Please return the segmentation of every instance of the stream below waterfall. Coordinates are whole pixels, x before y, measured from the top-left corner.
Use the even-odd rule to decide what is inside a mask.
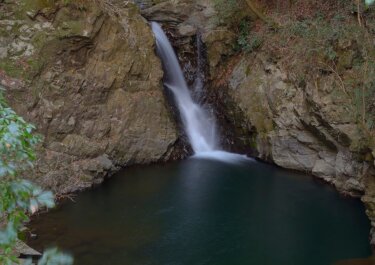
[[[161,165],[127,168],[94,190],[83,192],[76,197],[74,202],[65,202],[53,211],[34,218],[30,224],[33,233],[37,233],[37,238],[29,240],[30,245],[40,251],[50,246],[58,246],[74,254],[76,265],[242,265],[248,264],[259,265],[329,265],[339,260],[371,256],[368,238],[370,227],[364,208],[359,200],[341,196],[331,186],[318,182],[312,177],[280,169],[276,167],[252,161],[237,163],[225,163],[215,160],[191,158],[185,161]]]

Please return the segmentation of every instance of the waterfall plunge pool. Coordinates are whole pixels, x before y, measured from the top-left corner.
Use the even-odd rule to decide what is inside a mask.
[[[30,224],[32,230],[38,237],[27,242],[33,247],[40,251],[50,246],[58,246],[74,254],[76,265],[241,265],[249,264],[258,265],[330,265],[339,260],[364,257],[371,255],[368,239],[370,225],[360,200],[342,197],[331,186],[315,181],[312,177],[287,171],[268,165],[252,161],[237,163],[231,163],[195,158],[181,162],[143,167],[134,167],[125,169],[99,187],[79,194],[74,202],[65,202],[53,211],[34,218]]]

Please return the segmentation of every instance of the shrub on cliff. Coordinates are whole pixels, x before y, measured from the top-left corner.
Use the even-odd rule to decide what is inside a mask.
[[[35,158],[35,154],[34,149],[40,140],[40,137],[33,134],[34,127],[26,122],[14,112],[11,108],[7,106],[0,92],[0,264],[8,265],[17,263],[17,258],[14,253],[14,248],[18,238],[18,234],[23,225],[28,219],[27,213],[33,213],[42,207],[50,208],[54,206],[54,197],[51,191],[44,191],[39,187],[24,179],[28,169],[32,166],[32,162]],[[38,264],[44,264],[67,265],[72,264],[72,258],[55,250],[49,250],[45,254]]]

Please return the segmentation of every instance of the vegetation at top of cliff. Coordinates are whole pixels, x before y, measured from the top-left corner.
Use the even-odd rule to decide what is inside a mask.
[[[375,50],[373,41],[375,32],[375,10],[374,1],[356,0],[329,1],[319,0],[301,0],[287,1],[275,0],[269,1],[263,0],[253,1],[263,15],[273,20],[278,27],[273,27],[261,20],[255,18],[251,11],[247,16],[242,16],[239,22],[237,16],[231,20],[232,16],[223,17],[226,24],[237,31],[237,50],[247,53],[258,51],[267,56],[269,60],[283,66],[289,74],[289,78],[305,89],[314,89],[306,86],[307,83],[314,84],[319,87],[320,79],[330,75],[335,78],[334,93],[341,99],[346,100],[348,112],[367,136],[368,143],[357,144],[356,149],[362,149],[360,145],[375,146],[375,93]],[[246,8],[244,1],[239,0],[218,10],[219,17],[226,12],[233,14],[236,10]],[[218,3],[222,0],[214,0]]]
[[[348,115],[352,115],[364,133],[368,136],[368,143],[356,143],[354,149],[358,150],[367,145],[374,145],[375,97],[375,50],[373,44],[373,37],[375,33],[375,7],[366,7],[363,2],[359,7],[351,1],[342,1],[334,4],[330,3],[324,3],[307,17],[299,15],[287,18],[279,32],[265,31],[267,40],[262,50],[269,51],[271,57],[281,61],[285,67],[289,67],[290,72],[302,87],[308,79],[319,86],[319,76],[332,75],[336,78],[336,88],[334,92],[338,97],[346,99],[348,110]],[[309,12],[307,7],[305,13]]]
[[[236,50],[239,51],[247,52],[252,52],[259,48],[262,44],[263,43],[263,39],[261,35],[255,32],[251,34],[251,38],[249,34],[251,27],[251,21],[247,20],[248,19],[243,19],[240,23],[238,27],[238,34],[237,41],[235,47]]]
[[[44,191],[39,187],[24,179],[25,175],[35,159],[35,154],[34,149],[41,139],[40,137],[33,134],[35,127],[26,122],[14,112],[11,108],[7,106],[0,92],[0,264],[10,265],[18,262],[15,252],[15,246],[19,237],[19,233],[24,223],[29,220],[27,214],[32,214],[42,207],[50,208],[54,206],[54,197],[51,191]],[[72,264],[72,258],[66,254],[60,253],[57,250],[53,249],[45,252],[45,254],[38,264],[41,265],[45,264],[66,265]],[[29,260],[27,264],[32,264]]]
[[[228,25],[230,26],[235,25],[240,23],[243,18],[247,16],[246,12],[241,11],[241,5],[239,1],[237,0],[214,0],[214,2],[215,8],[218,14],[216,17],[216,21],[215,22],[220,25]]]
[[[40,71],[48,60],[48,56],[42,56],[51,45],[52,41],[71,36],[82,34],[83,29],[82,22],[85,18],[81,7],[87,0],[68,1],[66,0],[24,0],[8,1],[0,3],[0,24],[3,25],[0,29],[0,47],[0,75],[21,80],[24,83],[30,84]],[[73,10],[71,13],[65,10]],[[57,20],[54,16],[58,16]],[[70,5],[69,8],[65,5]]]

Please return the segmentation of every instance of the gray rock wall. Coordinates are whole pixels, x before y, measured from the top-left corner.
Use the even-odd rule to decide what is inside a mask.
[[[74,4],[53,6],[37,10],[33,9],[33,18],[21,17],[16,22],[11,9],[21,7],[23,1],[19,1],[17,7],[6,3],[1,6],[9,12],[9,17],[0,20],[0,24],[9,24],[14,33],[1,35],[7,53],[5,59],[15,64],[20,60],[38,65],[37,69],[29,73],[27,69],[31,67],[27,63],[20,73],[3,70],[0,76],[1,82],[6,89],[6,96],[10,104],[18,113],[37,126],[39,133],[43,135],[44,141],[38,152],[38,158],[34,172],[30,176],[36,182],[61,194],[89,187],[93,184],[102,182],[103,178],[121,166],[168,160],[178,137],[177,130],[163,93],[161,64],[154,51],[154,39],[146,20],[140,15],[138,9],[133,5],[105,1],[91,1],[82,8]],[[19,52],[13,52],[15,47],[19,48]],[[48,18],[48,12],[54,13]]]
[[[228,95],[236,102],[246,116],[244,122],[248,122],[256,128],[257,148],[260,158],[271,161],[282,167],[310,173],[334,185],[340,192],[361,198],[367,208],[367,213],[374,227],[375,221],[374,203],[375,199],[373,185],[375,177],[374,163],[370,147],[365,146],[358,148],[360,142],[367,138],[357,121],[352,115],[353,111],[344,93],[340,92],[340,88],[333,75],[322,75],[313,82],[309,82],[303,87],[298,84],[280,64],[270,62],[265,54],[259,52],[258,54],[244,57],[235,67],[229,79]]]

